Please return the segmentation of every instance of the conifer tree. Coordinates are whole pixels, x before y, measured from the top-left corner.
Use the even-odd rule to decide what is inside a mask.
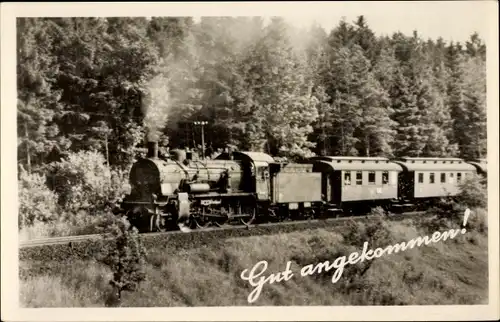
[[[409,85],[400,66],[396,71],[394,83],[390,94],[392,102],[392,107],[394,111],[393,120],[397,122],[395,139],[393,144],[394,150],[394,154],[399,157],[407,156],[411,157],[420,156],[424,147],[424,142],[422,138],[420,129],[421,119],[417,106],[416,97],[410,90]]]
[[[247,143],[249,148],[262,151],[275,155],[292,156],[304,156],[310,153],[310,149],[315,145],[307,139],[312,130],[311,124],[317,117],[317,110],[311,95],[311,84],[305,81],[303,76],[306,68],[305,60],[298,57],[294,54],[287,36],[287,26],[283,19],[275,18],[266,28],[263,36],[250,51],[244,62],[245,83],[251,93],[242,100],[239,107],[250,113],[245,131],[248,137]]]
[[[64,150],[68,145],[68,141],[61,137],[56,118],[61,108],[60,99],[61,91],[55,83],[58,67],[55,58],[52,54],[53,45],[51,37],[51,22],[45,19],[37,18],[18,18],[17,23],[17,77],[18,95],[17,110],[18,156],[20,162],[25,165],[28,171],[48,161],[49,153],[54,150]]]

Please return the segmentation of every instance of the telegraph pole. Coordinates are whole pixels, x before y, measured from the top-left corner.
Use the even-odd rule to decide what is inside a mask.
[[[204,131],[204,125],[206,125],[209,123],[206,121],[196,121],[195,120],[194,125],[200,125],[201,127],[201,131],[202,149],[202,158],[204,161],[205,157],[205,148]]]

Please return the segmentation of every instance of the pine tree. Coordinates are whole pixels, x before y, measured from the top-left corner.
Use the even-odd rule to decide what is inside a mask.
[[[486,123],[487,125],[486,94],[486,65],[484,60],[479,56],[473,56],[466,61],[463,66],[464,72],[464,107],[467,121],[466,125],[466,131],[462,133],[461,157],[468,159],[485,158],[487,153],[487,144],[486,135],[487,130]]]
[[[240,102],[238,108],[248,115],[245,131],[249,148],[266,152],[274,155],[278,154],[291,157],[308,155],[314,144],[308,140],[308,136],[312,131],[311,123],[317,118],[317,110],[311,94],[311,84],[305,81],[303,76],[306,68],[305,58],[295,56],[289,40],[286,35],[288,27],[282,19],[276,18],[266,27],[264,35],[249,52],[243,63],[244,67],[245,83],[250,92],[239,98]]]
[[[59,134],[60,130],[55,118],[60,110],[60,91],[55,82],[58,67],[52,53],[51,30],[51,22],[41,18],[18,18],[17,23],[17,85],[18,89],[17,93],[18,99],[17,106],[18,146],[18,157],[20,162],[25,165],[28,171],[48,161],[49,154],[55,150],[65,150],[68,142]]]
[[[351,47],[354,43],[354,30],[353,26],[346,22],[344,18],[339,22],[338,26],[331,31],[328,38],[328,45],[332,48]]]
[[[353,45],[349,47],[329,47],[329,68],[325,75],[326,92],[332,99],[332,109],[331,118],[333,122],[330,130],[333,148],[331,153],[345,155],[392,155],[391,143],[393,134],[393,123],[390,118],[391,110],[387,91],[381,86],[372,69],[370,61],[365,57],[362,48],[357,45]]]
[[[311,93],[316,105],[318,112],[318,119],[312,124],[314,131],[311,135],[311,141],[317,143],[314,152],[321,155],[325,155],[329,153],[330,149],[330,131],[332,127],[332,106],[330,98],[326,92],[324,80],[325,80],[325,72],[329,70],[328,47],[328,36],[324,29],[318,25],[314,25],[301,36],[307,38],[302,49],[307,61],[307,67],[305,77],[311,83],[312,87]]]
[[[357,82],[352,61],[352,53],[346,46],[339,49],[330,48],[329,56],[330,60],[330,68],[325,74],[326,93],[331,97],[332,111],[330,118],[333,122],[329,132],[331,133],[330,140],[332,149],[329,153],[333,155],[337,154],[344,155],[357,155],[358,153],[355,147],[359,140],[354,135],[355,131],[361,123],[361,117],[362,111],[360,105],[360,100],[356,92],[355,83]]]
[[[369,27],[365,18],[362,14],[356,20],[354,24],[353,36],[353,43],[361,47],[363,51],[364,56],[369,60],[371,64],[375,64],[379,54],[379,48],[377,39],[373,31]]]
[[[396,71],[394,83],[390,94],[392,102],[392,106],[394,113],[392,117],[395,122],[397,122],[395,139],[393,144],[394,150],[394,154],[399,157],[407,156],[412,157],[421,155],[425,144],[422,139],[420,130],[421,122],[416,100],[416,96],[411,92],[410,87],[404,75],[401,66]]]

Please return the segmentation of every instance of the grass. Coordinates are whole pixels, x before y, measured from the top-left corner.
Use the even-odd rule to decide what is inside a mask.
[[[166,251],[165,246],[149,248],[146,268],[147,278],[136,292],[124,292],[121,307],[217,306],[249,305],[246,298],[253,288],[240,278],[241,270],[252,268],[258,261],[265,260],[269,263],[266,275],[284,270],[287,261],[292,261],[294,276],[291,280],[264,286],[259,298],[253,305],[409,305],[484,304],[488,302],[488,254],[486,233],[471,231],[454,239],[420,247],[397,254],[385,255],[371,262],[371,266],[363,273],[361,263],[347,266],[340,280],[334,284],[330,283],[333,271],[312,276],[301,277],[299,270],[303,265],[314,264],[327,260],[333,260],[339,255],[361,250],[360,237],[351,238],[344,232],[334,232],[322,228],[264,236],[229,238],[225,242],[172,252]],[[65,262],[49,262],[20,260],[21,286],[20,300],[23,307],[103,307],[110,303],[111,287],[107,284],[112,274],[106,267],[92,260],[69,260]],[[389,222],[384,224],[392,240],[396,242],[405,241],[419,235],[429,234],[421,226],[408,219],[402,222]]]
[[[83,211],[81,211],[75,214],[67,214],[54,221],[46,222],[36,221],[31,225],[22,227],[19,231],[19,242],[27,241],[37,239],[56,237],[72,236],[103,233],[113,220],[114,216],[111,214],[106,212],[99,215],[92,216]]]

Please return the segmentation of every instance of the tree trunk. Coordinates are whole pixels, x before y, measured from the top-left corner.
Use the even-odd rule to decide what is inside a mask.
[[[344,134],[344,125],[342,120],[341,129],[341,135],[342,151],[342,155],[345,155],[345,151]]]
[[[327,141],[328,139],[326,135],[325,127],[322,125],[323,144],[322,155],[325,156],[327,155]]]
[[[26,145],[27,163],[27,171],[29,175],[31,172],[31,158],[29,144],[29,140],[28,127],[27,122],[24,123],[25,127],[25,131]]]
[[[365,151],[367,157],[371,156],[370,155],[370,144],[369,137],[367,134],[365,137],[366,146]]]
[[[109,155],[108,140],[108,136],[106,133],[105,138],[105,145],[106,161],[107,166],[109,169]]]

